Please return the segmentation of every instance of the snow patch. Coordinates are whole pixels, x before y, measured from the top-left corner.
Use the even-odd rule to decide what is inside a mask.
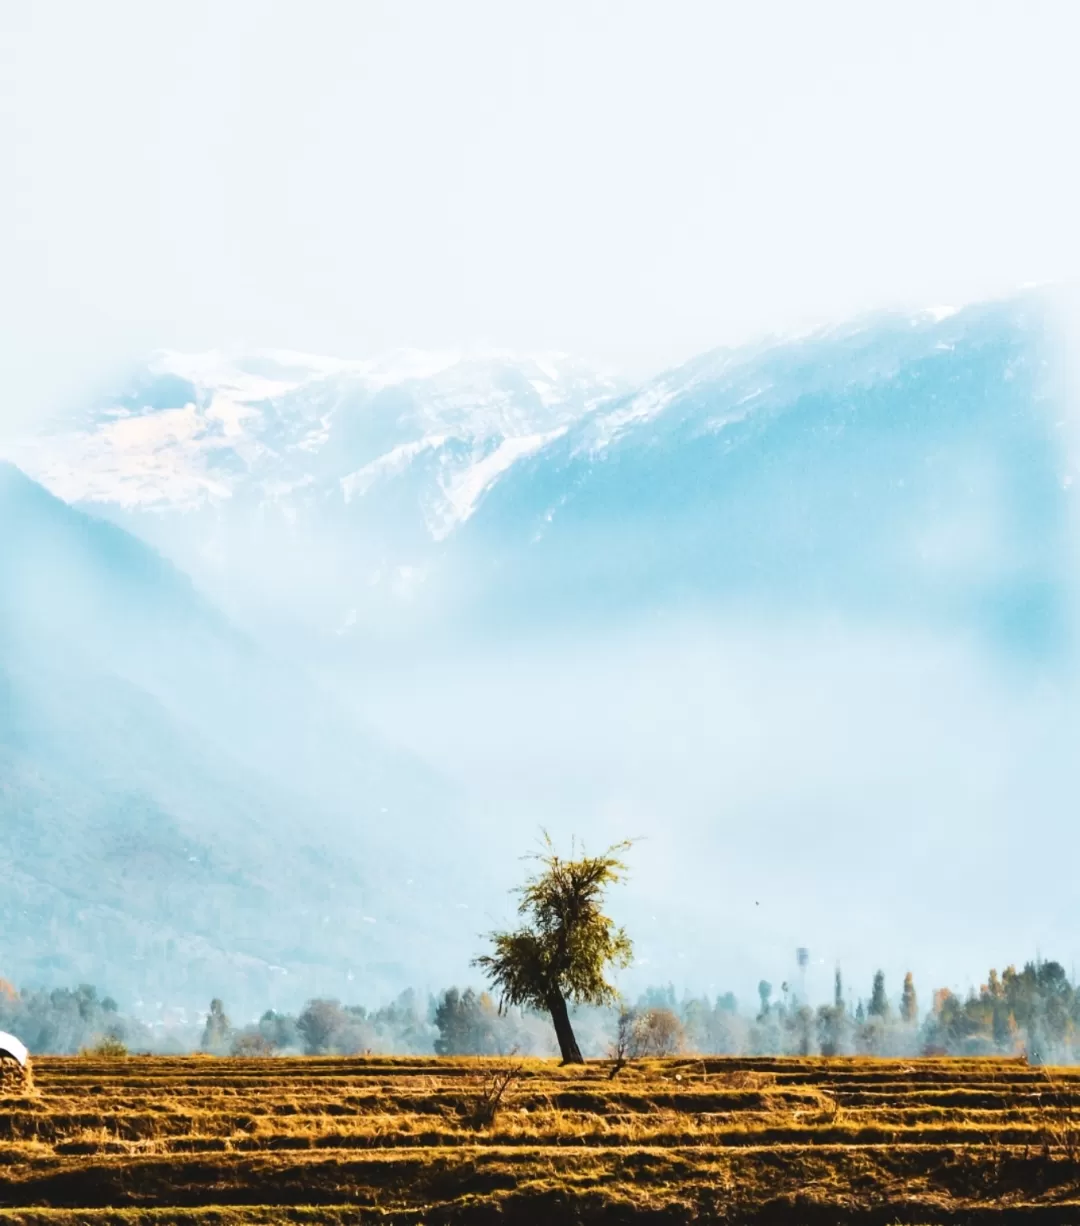
[[[632,398],[627,405],[600,417],[585,449],[595,452],[610,446],[631,426],[657,417],[684,389],[673,389],[663,384],[658,384],[650,387]]]
[[[341,479],[340,486],[346,504],[365,494],[381,479],[398,475],[405,471],[416,457],[427,451],[440,448],[448,440],[446,435],[432,435],[415,441],[398,445],[388,452]]]
[[[485,490],[518,459],[619,391],[618,382],[559,352],[519,354],[504,350],[396,350],[374,358],[333,358],[290,349],[212,350],[200,353],[157,350],[112,401],[73,414],[66,425],[14,443],[16,461],[65,500],[107,503],[130,510],[185,512],[227,500],[244,509],[272,503],[285,515],[290,495],[314,486],[308,505],[317,507],[319,491],[338,491],[346,503],[364,496],[377,484],[403,476],[418,457],[455,444],[420,497],[429,508],[433,501],[436,540],[467,519]],[[140,389],[160,376],[176,377],[192,387],[188,404],[156,408],[139,403]],[[339,439],[355,437],[371,457],[370,438],[380,454],[357,468],[357,452],[334,454]],[[401,386],[402,397],[379,401],[379,393]]]
[[[456,473],[448,480],[440,483],[444,502],[434,523],[428,524],[435,541],[442,540],[472,515],[483,494],[518,460],[537,451],[550,442],[566,433],[567,427],[563,426],[554,430],[525,436],[503,439],[493,451],[461,472]]]

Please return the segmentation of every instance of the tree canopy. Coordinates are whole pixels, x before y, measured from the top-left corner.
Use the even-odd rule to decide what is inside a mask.
[[[577,1064],[582,1058],[568,1016],[567,1003],[605,1005],[617,1000],[616,988],[606,978],[609,969],[629,965],[633,954],[630,937],[603,912],[606,888],[624,879],[628,871],[623,857],[631,845],[629,840],[612,845],[602,855],[561,857],[545,834],[544,850],[533,857],[541,866],[519,889],[518,912],[526,922],[516,931],[491,933],[492,951],[473,960],[485,972],[500,995],[500,1004],[530,1007],[550,1011],[564,1062]]]

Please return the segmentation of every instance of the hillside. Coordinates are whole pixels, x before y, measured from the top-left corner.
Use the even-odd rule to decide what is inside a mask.
[[[1060,649],[1073,634],[1076,526],[1071,489],[1076,464],[1049,304],[1035,297],[916,317],[882,317],[787,343],[706,355],[587,415],[505,475],[454,539],[442,565],[447,594],[461,601],[467,617],[497,616],[510,627],[527,620],[625,617],[628,611],[692,606],[791,610],[930,627],[966,627],[1003,645],[1042,652]]]
[[[0,912],[6,937],[3,974],[19,983],[98,981],[115,993],[195,1006],[213,991],[254,1008],[365,980],[377,993],[423,973],[422,959],[408,956],[408,931],[432,921],[405,881],[431,872],[410,832],[453,812],[453,798],[428,770],[388,747],[300,674],[268,657],[220,616],[171,565],[126,533],[67,507],[9,466],[0,468],[0,863]]]

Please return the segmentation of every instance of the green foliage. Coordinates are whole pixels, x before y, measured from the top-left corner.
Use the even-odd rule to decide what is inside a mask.
[[[972,1055],[992,1051],[1011,1054],[1023,1052],[1032,1063],[1071,1062],[1080,1052],[1080,993],[1070,982],[1063,967],[1055,961],[1028,962],[1019,973],[1010,965],[1000,976],[992,969],[985,984],[963,1000],[944,988],[935,993],[933,1008],[924,1028],[928,1047]]]
[[[584,1005],[576,1007],[571,1020],[588,1055],[669,1051],[667,1041],[641,1041],[641,1017],[665,1014],[668,1032],[679,1036],[678,1049],[704,1055],[869,1055],[905,1058],[925,1054],[1026,1056],[1032,1063],[1073,1063],[1080,1060],[1080,994],[1058,962],[1040,961],[989,973],[985,983],[964,997],[942,988],[934,993],[931,1008],[919,1020],[913,976],[906,976],[897,1008],[885,1016],[868,1012],[862,1001],[853,1015],[845,1002],[839,973],[830,994],[833,1002],[813,1010],[791,992],[774,1001],[768,984],[762,981],[762,1013],[740,1013],[734,995],[677,998],[671,985],[646,988],[634,1007]],[[388,1054],[503,1055],[513,1052],[541,1056],[550,1054],[557,1035],[539,1011],[510,1006],[501,1010],[482,992],[452,988],[420,1007],[412,991],[377,1009],[325,1000],[310,1000],[298,1016],[269,1010],[254,1024],[234,1030],[219,999],[213,1002],[204,1026],[166,1034],[120,1015],[112,999],[99,996],[93,986],[22,992],[0,979],[0,1028],[19,1036],[34,1054],[82,1052],[100,1057],[152,1050],[177,1053],[195,1049],[201,1030],[204,1050],[250,1057],[275,1054]]]
[[[837,971],[837,990],[834,994],[834,1003],[830,1006],[821,1006],[817,1013],[817,1039],[821,1054],[830,1056],[850,1054],[853,1041],[853,1023],[842,998],[839,973]]]
[[[237,1057],[248,1058],[267,1058],[277,1054],[278,1049],[273,1042],[256,1027],[247,1027],[233,1035],[230,1050],[230,1054]]]
[[[601,911],[605,888],[623,879],[627,870],[621,857],[630,847],[628,840],[613,846],[600,856],[565,859],[559,856],[548,839],[545,852],[536,857],[544,868],[520,888],[519,914],[529,922],[515,932],[490,933],[495,952],[476,958],[473,963],[486,972],[506,1004],[548,1009],[553,993],[576,1004],[604,1005],[614,1003],[618,992],[605,977],[608,966],[625,967],[632,960],[632,944],[626,933]]]
[[[677,1000],[674,985],[669,983],[665,988],[651,986],[645,989],[638,1002],[638,1010],[655,1008],[673,1010],[677,1009]]]
[[[390,1005],[371,1012],[362,1006],[344,1006],[338,1000],[318,998],[308,1001],[296,1019],[277,1018],[274,1025],[284,1031],[291,1022],[302,1049],[309,1055],[356,1055],[374,1052],[409,1052],[432,1051],[431,1029],[419,1014],[414,993],[406,990]]]
[[[602,855],[566,859],[558,855],[545,835],[545,851],[535,857],[543,867],[520,888],[519,914],[528,922],[516,931],[490,933],[493,952],[474,959],[500,993],[501,1006],[514,1005],[550,1011],[565,1062],[582,1059],[566,1011],[566,1003],[598,1006],[614,1004],[618,995],[606,976],[608,968],[629,965],[633,947],[625,931],[604,914],[602,908],[607,887],[624,879],[627,869],[622,857],[630,847],[628,840],[612,846]]]
[[[275,1050],[280,1052],[300,1050],[302,1044],[296,1018],[290,1015],[272,1010],[268,1010],[260,1017],[257,1027],[260,1034]]]

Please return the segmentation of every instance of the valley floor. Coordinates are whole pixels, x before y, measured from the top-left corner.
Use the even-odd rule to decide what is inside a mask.
[[[613,1079],[605,1061],[565,1070],[552,1062],[457,1058],[241,1059],[132,1057],[111,1059],[38,1058],[32,1091],[0,1100],[0,1221],[28,1223],[388,1223],[843,1223],[1080,1222],[1080,1069],[1039,1069],[1014,1059],[931,1060],[686,1058],[633,1064]],[[510,1079],[492,1120],[489,1101],[501,1073]]]

